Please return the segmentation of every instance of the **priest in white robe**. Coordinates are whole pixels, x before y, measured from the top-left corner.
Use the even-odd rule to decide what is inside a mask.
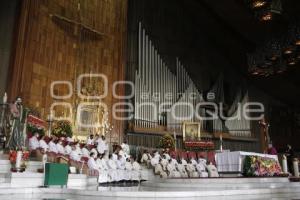
[[[94,145],[94,138],[92,137],[95,137],[91,134],[87,139],[86,144],[89,145]]]
[[[108,171],[108,167],[106,162],[102,155],[99,154],[97,159],[96,162],[97,165],[99,169],[99,176],[98,181],[100,184],[103,183],[108,183],[109,181]]]
[[[211,164],[207,165],[207,169],[209,177],[219,177],[219,176],[216,166],[214,165],[210,162],[210,163]]]
[[[56,144],[56,146],[58,153],[64,155],[65,153],[65,149],[62,144],[62,140],[58,140],[60,141]]]
[[[151,160],[151,165],[154,167],[158,164],[160,160],[160,156],[158,152],[156,152],[155,151],[154,156]]]
[[[84,157],[89,157],[90,155],[90,153],[87,147],[88,146],[84,146],[81,150],[83,158]],[[94,153],[96,157],[97,157],[97,154]]]
[[[104,136],[103,136],[97,140],[97,150],[100,154],[104,154],[106,150],[107,152],[108,150],[108,144],[107,144]]]
[[[173,178],[177,178],[181,177],[179,170],[178,172],[175,165],[172,161],[172,159],[170,159],[168,164],[167,165],[168,177]]]
[[[97,152],[96,148],[92,148],[90,151],[90,153],[93,152],[97,157],[98,155],[98,150]]]
[[[124,141],[121,145],[122,150],[123,150],[126,155],[130,155],[130,149],[129,145],[128,145],[126,140],[124,140]]]
[[[47,143],[45,142],[44,137],[39,141],[39,148],[40,148],[46,152],[48,151],[49,147]]]
[[[99,166],[97,164],[95,158],[96,160],[96,156],[92,153],[91,152],[90,157],[87,163],[87,164],[89,168],[89,169],[96,170],[100,173]]]
[[[81,152],[80,144],[78,142],[76,145],[76,151],[78,155],[82,155],[82,150]]]
[[[29,150],[37,150],[35,149],[39,148],[39,143],[38,139],[39,135],[40,134],[36,133],[29,139]]]
[[[70,154],[70,159],[74,160],[75,161],[80,161],[81,159],[81,157],[78,153],[75,146],[73,144],[72,149],[72,150]]]
[[[125,164],[125,172],[124,177],[125,175],[125,180],[130,181],[132,180],[133,168],[132,164],[129,157],[128,159],[127,157]]]
[[[144,150],[144,152],[140,161],[141,163],[148,167],[150,166],[151,161],[152,157],[150,153],[146,150]]]
[[[107,162],[108,170],[109,182],[114,182],[118,181],[117,182],[121,180],[119,175],[118,174],[116,161],[112,159],[112,156],[110,155],[108,160]]]
[[[64,147],[65,149],[65,155],[70,155],[70,154],[72,151],[72,147],[68,144]]]
[[[131,158],[132,168],[132,177],[131,177],[133,181],[140,181],[141,179],[141,167],[139,163],[133,158]]]
[[[118,175],[120,180],[128,180],[127,178],[131,176],[129,176],[127,177],[125,173],[125,167],[126,161],[123,160],[123,156],[122,155],[118,155],[118,159],[116,160],[117,168]]]
[[[48,145],[49,147],[49,151],[54,153],[58,153],[57,146],[55,142],[54,143],[55,139],[53,138],[52,138]]]
[[[197,173],[195,166],[191,163],[188,163],[186,167],[188,173],[190,178],[194,178],[199,177],[198,171]]]
[[[186,170],[186,165],[182,164],[180,160],[177,166],[179,172],[182,178],[188,178],[188,174]]]
[[[198,159],[198,165],[197,163],[196,168],[200,176],[201,177],[205,178],[208,177],[208,172],[206,170],[207,166],[206,164],[206,160],[201,158]]]

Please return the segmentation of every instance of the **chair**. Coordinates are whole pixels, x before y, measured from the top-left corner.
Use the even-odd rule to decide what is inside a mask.
[[[207,152],[203,151],[204,152],[197,152],[197,158],[199,159],[200,158],[207,159]]]
[[[208,163],[211,162],[212,162],[213,166],[214,165],[216,164],[215,159],[215,152],[214,151],[211,151],[207,152],[207,159]]]
[[[191,159],[192,158],[197,159],[196,153],[194,152],[188,152],[188,158]]]

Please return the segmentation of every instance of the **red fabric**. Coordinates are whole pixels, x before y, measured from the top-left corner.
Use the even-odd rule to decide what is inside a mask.
[[[175,151],[171,151],[170,154],[171,157],[176,159],[177,157],[177,152]]]
[[[216,164],[215,159],[215,152],[214,151],[211,151],[207,152],[207,158],[208,162],[211,162],[215,165]]]
[[[207,159],[207,152],[197,152],[197,154],[198,160],[200,158]]]
[[[188,157],[189,159],[193,158],[196,159],[197,157],[196,158],[196,153],[194,152],[188,152]]]
[[[47,136],[46,137],[45,135],[44,140],[47,144],[50,142],[51,138]]]
[[[89,159],[88,157],[81,157],[81,161],[83,161],[87,163]]]
[[[181,152],[180,154],[180,158],[182,158],[187,159],[188,157],[188,156],[187,152]]]
[[[28,132],[27,135],[28,139],[29,139],[34,136],[33,135],[31,132]]]

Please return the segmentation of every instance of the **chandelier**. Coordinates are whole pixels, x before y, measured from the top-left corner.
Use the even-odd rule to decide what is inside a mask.
[[[300,60],[300,23],[295,23],[288,28],[288,32],[283,36],[279,38],[272,38],[268,41],[262,46],[256,49],[254,53],[247,55],[248,59],[248,70],[250,74],[258,76],[262,76],[266,77],[272,75],[280,74],[290,69],[297,64]]]
[[[268,21],[272,20],[277,16],[281,14],[282,9],[281,0],[245,0],[246,3],[253,14],[258,20],[263,21]]]

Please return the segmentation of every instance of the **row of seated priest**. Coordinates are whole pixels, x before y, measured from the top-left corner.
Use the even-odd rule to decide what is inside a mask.
[[[82,145],[75,143],[69,138],[55,138],[57,137],[48,138],[42,137],[40,140],[37,133],[29,139],[29,148],[32,150],[41,149],[45,152],[50,152],[66,156],[70,159],[76,161],[86,161],[89,168],[98,172],[99,176],[99,183],[110,182],[116,182],[124,180],[131,180],[136,181],[148,179],[143,174],[143,169],[148,168],[153,168],[153,172],[157,175],[159,175],[164,178],[168,177],[171,178],[214,177],[219,177],[215,166],[211,163],[206,166],[206,160],[200,157],[197,162],[195,158],[186,159],[174,156],[169,154],[168,150],[164,151],[160,154],[156,151],[151,154],[145,151],[141,159],[142,166],[138,163],[136,159],[129,155],[130,150],[128,145],[126,142],[116,148],[110,156],[108,153],[108,146],[104,137],[95,137],[94,139],[88,138],[86,144]]]
[[[170,154],[167,149],[160,152],[156,151],[151,155],[147,150],[142,154],[141,162],[149,168],[153,168],[155,174],[163,178],[184,178],[215,177],[219,177],[219,175],[216,166],[211,162],[207,163],[206,159],[200,157],[196,161],[197,157],[192,157],[186,160],[184,157],[178,158],[174,154]]]

